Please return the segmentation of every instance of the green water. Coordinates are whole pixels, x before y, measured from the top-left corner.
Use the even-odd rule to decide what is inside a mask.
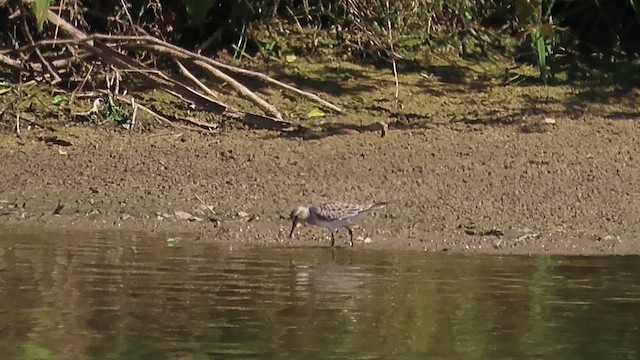
[[[183,239],[173,243],[165,238],[132,234],[39,234],[0,230],[0,352],[2,359],[327,359],[412,359],[433,358],[468,359],[527,358],[564,359],[635,359],[640,357],[640,257],[503,257],[337,249],[263,249],[235,250]]]

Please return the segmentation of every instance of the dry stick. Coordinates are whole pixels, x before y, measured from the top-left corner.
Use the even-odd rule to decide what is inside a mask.
[[[61,17],[61,13],[63,8],[64,8],[65,2],[65,0],[62,0],[59,7],[58,12],[58,16]],[[53,38],[56,39],[57,39],[59,31],[59,26],[56,25],[54,32],[54,34]]]
[[[192,81],[206,93],[211,96],[216,98],[219,94],[212,90],[203,83],[198,79],[187,69],[178,60],[174,59],[175,62],[178,66],[183,75],[190,79]]]
[[[194,60],[188,57],[184,58],[188,60],[193,62],[193,63],[202,67],[221,80],[230,84],[231,87],[238,93],[254,103],[266,113],[271,115],[279,120],[283,120],[282,114],[277,109],[277,108],[259,96],[237,81],[218,69],[208,64],[198,60]],[[179,56],[182,54],[171,54],[174,56]],[[154,46],[152,48],[154,49],[158,46]],[[145,36],[146,39],[149,36]]]
[[[242,56],[247,58],[255,62],[259,61],[254,57],[246,53],[245,51],[234,44],[233,44],[231,45],[233,49],[241,54]]]
[[[205,69],[211,73],[215,76],[227,82],[238,92],[243,96],[248,98],[255,103],[264,111],[272,115],[278,119],[282,121],[282,114],[272,105],[229,76],[221,71],[210,65],[196,59],[193,63],[200,66]]]
[[[86,47],[88,51],[92,52],[104,61],[118,68],[137,72],[138,75],[153,83],[160,85],[164,88],[168,89],[184,87],[182,84],[165,76],[161,72],[144,66],[138,62],[112,49],[98,41],[94,41],[77,29],[55,14],[49,11],[49,21],[60,26],[65,31],[78,39],[80,44]],[[213,105],[214,111],[223,112],[226,108],[225,104],[219,103],[201,94],[203,102],[207,102]]]
[[[223,68],[239,74],[255,77],[267,82],[304,96],[329,108],[340,113],[344,112],[341,108],[329,102],[322,99],[315,94],[303,91],[297,88],[274,79],[264,74],[240,68],[219,62],[203,56],[194,53],[158,39],[151,37],[145,37],[155,43],[164,46],[167,50],[171,50],[189,58],[202,61],[216,67]]]
[[[42,63],[46,68],[47,70],[54,79],[50,84],[54,85],[62,81],[62,79],[61,78],[53,68],[51,64],[46,60],[42,54],[39,49],[35,49],[36,53]]]
[[[193,117],[184,117],[180,119],[182,120],[191,123],[210,130],[219,128],[219,125],[215,123],[211,123],[203,121],[201,121]]]
[[[131,119],[131,124],[129,130],[133,130],[134,127],[136,122],[136,118],[138,110],[138,107],[135,101],[135,97],[131,97],[131,105],[133,109],[133,113]]]
[[[14,59],[8,56],[0,54],[0,62],[4,64],[17,70],[24,70],[23,64],[37,72],[43,72],[43,64],[36,62],[31,62],[25,63],[19,60]],[[63,70],[67,69],[71,65],[81,58],[72,58],[60,59],[50,62],[51,65],[59,71],[64,72]],[[88,55],[85,55],[81,57],[82,59]]]
[[[128,10],[127,5],[124,0],[121,0],[121,3],[125,12],[126,15],[129,21],[131,26],[134,27],[135,27],[133,20]]]
[[[22,122],[26,122],[34,126],[40,127],[40,128],[48,130],[52,132],[56,132],[57,130],[53,127],[42,124],[32,119],[28,118],[28,114],[23,113],[20,119]]]
[[[139,37],[131,36],[119,36],[101,35],[97,34],[93,36],[97,39],[124,40],[131,40],[144,41],[150,45],[140,44],[140,46],[149,48],[175,56],[179,56],[193,60],[199,60],[215,67],[226,69],[239,74],[258,78],[264,81],[286,89],[308,98],[342,114],[342,109],[335,105],[322,99],[318,96],[312,93],[306,92],[272,78],[264,74],[240,68],[219,62],[204,56],[192,52],[151,36],[143,36]],[[152,44],[160,45],[158,47],[151,46]]]
[[[49,21],[55,24],[59,24],[62,29],[71,35],[79,39],[79,44],[98,57],[104,62],[108,63],[119,69],[127,69],[147,81],[161,87],[164,91],[177,93],[193,102],[201,105],[210,111],[225,115],[238,120],[249,126],[260,128],[275,130],[280,130],[292,127],[293,124],[281,120],[255,114],[245,113],[223,103],[212,99],[161,73],[145,66],[125,55],[109,47],[100,41],[92,39],[59,17],[50,10],[48,16]]]
[[[196,131],[204,133],[209,133],[213,132],[210,129],[189,127],[184,125],[178,124],[157,113],[149,108],[143,105],[136,101],[137,108],[149,114],[158,120],[167,124],[172,127],[181,128],[189,130]],[[120,95],[116,95],[116,98],[122,101],[128,102],[133,100],[133,96]],[[184,120],[188,122],[188,120]]]
[[[36,47],[35,50],[36,54],[40,60],[42,64],[53,78],[54,80],[50,84],[54,85],[62,81],[61,77],[57,74],[48,61],[47,61],[38,47]],[[23,23],[23,29],[30,43],[33,44],[35,43],[32,36],[29,28],[26,21],[26,17],[24,16],[22,17]]]
[[[77,44],[83,42],[90,41],[94,40],[89,37],[85,38],[80,38],[58,39],[44,39],[37,42],[13,49],[13,48],[8,49],[0,50],[0,54],[14,54],[23,53],[30,50],[40,47],[51,45],[60,45]]]
[[[75,43],[92,42],[96,40],[115,41],[143,41],[146,43],[137,43],[134,47],[138,49],[142,48],[146,48],[174,56],[179,56],[184,59],[199,60],[212,66],[226,69],[236,73],[256,78],[306,97],[328,108],[340,113],[344,112],[341,108],[321,98],[317,95],[309,92],[303,91],[297,88],[272,78],[267,75],[261,73],[240,68],[219,62],[209,58],[184,49],[151,36],[125,36],[96,34],[92,35],[82,35],[83,37],[75,35],[78,31],[75,27],[75,32],[70,34],[76,38],[72,40],[57,41],[53,40],[43,40],[33,45],[27,45],[15,50],[0,51],[0,54],[11,52],[21,52],[29,49],[35,46],[64,43]],[[129,44],[130,47],[135,44]]]
[[[195,196],[205,207],[206,208],[210,211],[213,216],[215,216],[216,215],[214,211],[212,210],[211,206],[206,204],[198,195],[195,195]]]
[[[207,40],[196,48],[196,53],[199,54],[212,44],[215,39],[220,37],[221,35],[220,30],[217,30],[214,34],[210,36]]]
[[[213,124],[200,121],[196,119],[190,118],[175,118],[177,119],[197,126],[201,129],[195,128],[191,128],[183,125],[177,124],[156,112],[145,106],[140,104],[139,102],[135,102],[136,107],[147,112],[157,118],[168,123],[173,126],[180,127],[188,129],[197,130],[203,132],[209,133],[213,132],[212,128],[216,128],[218,124]],[[135,98],[130,95],[117,95],[116,98],[122,101],[134,103]]]
[[[395,59],[393,42],[392,33],[391,21],[392,20],[388,19],[388,24],[389,38],[391,53],[393,71],[395,83],[395,106],[396,110],[398,108],[399,86],[398,76],[396,63]],[[387,5],[388,7],[388,3],[387,1]]]
[[[92,72],[94,65],[92,64],[89,69],[86,76],[84,78],[80,85],[72,92],[69,103],[72,104],[74,101],[75,96],[78,91],[81,91],[89,78]]]
[[[1,54],[0,55],[0,62],[1,62],[13,68],[20,69],[22,68],[22,62],[19,60],[14,59],[8,56]]]

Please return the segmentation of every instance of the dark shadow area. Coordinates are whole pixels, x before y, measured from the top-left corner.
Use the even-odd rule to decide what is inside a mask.
[[[319,92],[329,94],[335,96],[342,96],[364,92],[374,89],[374,86],[366,84],[371,82],[370,76],[361,70],[352,68],[328,65],[312,70],[306,69],[308,75],[302,72],[292,74],[290,70],[286,71],[283,64],[280,66],[270,66],[268,70],[269,75],[278,80],[297,87],[306,91]]]
[[[265,138],[268,139],[281,137],[284,138],[310,140],[320,140],[331,136],[348,135],[354,131],[362,133],[367,132],[377,132],[381,134],[381,137],[385,137],[387,129],[380,123],[373,123],[365,125],[334,123],[329,123],[314,128],[302,126],[302,125],[291,131],[277,133],[267,134]],[[413,121],[406,120],[408,114],[403,114],[400,116],[406,118],[393,121],[387,124],[388,129],[399,130],[422,129],[428,129],[438,124],[429,123],[425,121]],[[427,120],[422,116],[413,114],[408,117],[415,119],[421,118]]]
[[[500,126],[506,126],[517,125],[521,124],[524,116],[527,111],[521,109],[521,111],[505,115],[495,117],[485,118],[466,119],[458,121],[451,123],[462,123],[468,125]]]
[[[439,65],[441,66],[427,66],[423,68],[423,71],[427,72],[439,78],[437,79],[441,82],[449,84],[469,84],[469,79],[475,72],[467,67],[462,66],[444,65],[446,66]]]
[[[640,110],[636,111],[638,112],[615,112],[607,115],[606,117],[613,120],[636,120],[640,119]]]
[[[567,100],[561,102],[565,109],[565,113],[572,116],[581,115],[585,115],[589,110],[588,104],[612,105],[620,102],[622,97],[628,95],[632,89],[628,88],[623,89],[617,88],[606,88],[600,83],[583,86],[581,86],[579,92]],[[603,116],[607,116],[606,114],[602,114]]]

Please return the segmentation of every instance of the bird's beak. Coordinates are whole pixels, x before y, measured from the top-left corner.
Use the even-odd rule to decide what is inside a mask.
[[[293,236],[294,231],[297,225],[298,224],[296,220],[293,220],[292,222],[292,226],[289,237],[292,238]]]

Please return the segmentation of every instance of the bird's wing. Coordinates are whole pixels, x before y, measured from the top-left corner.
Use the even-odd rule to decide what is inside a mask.
[[[325,203],[327,204],[316,205],[314,210],[319,220],[324,221],[331,221],[342,220],[356,216],[373,208],[375,204],[367,204],[335,203]]]

